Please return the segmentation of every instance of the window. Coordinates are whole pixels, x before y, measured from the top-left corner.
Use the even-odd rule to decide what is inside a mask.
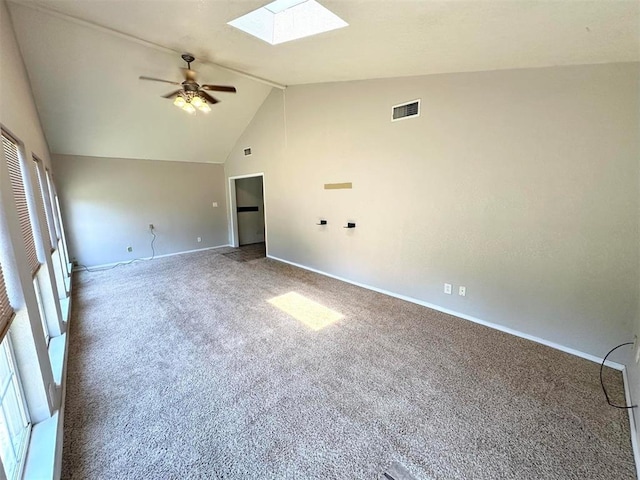
[[[10,339],[8,334],[0,345],[0,455],[7,479],[12,480],[19,478],[25,459],[30,430],[30,423],[25,405],[24,398],[16,366]]]
[[[276,0],[227,23],[272,45],[278,44],[349,26],[348,23],[320,4],[315,0]]]
[[[42,293],[37,279],[40,263],[37,257],[35,242],[35,235],[37,220],[37,202],[32,202],[32,210],[30,215],[24,174],[29,172],[23,170],[23,165],[19,154],[18,143],[14,141],[3,132],[2,141],[9,172],[10,180],[19,217],[20,225],[30,267],[40,316],[44,331],[45,340],[48,344],[49,336],[46,317],[43,306]],[[49,240],[49,231],[44,227],[46,238],[41,240],[45,245],[45,250],[51,248],[47,244]]]
[[[0,265],[0,339],[4,336],[10,325],[11,321],[14,317],[14,311],[10,303],[6,288],[3,271]]]
[[[27,256],[28,263],[31,269],[32,276],[35,276],[40,266],[36,251],[32,222],[30,217],[21,164],[17,143],[10,138],[3,132],[2,137],[3,147],[8,167],[10,180],[19,217],[21,231],[23,238]]]
[[[33,156],[34,165],[39,189],[40,197],[42,204],[43,213],[46,220],[46,225],[42,227],[45,230],[46,236],[51,243],[51,249],[52,251],[56,249],[57,243],[55,235],[53,231],[55,228],[53,220],[51,217],[53,212],[51,208],[46,207],[51,205],[47,201],[48,195],[46,191],[46,180],[44,177],[42,162],[37,157]]]
[[[43,306],[43,302],[42,295],[39,283],[39,276],[33,279],[33,283],[40,317],[41,322],[44,334],[45,342],[49,345],[50,336],[45,314]]]
[[[56,196],[50,171],[47,169],[45,169],[45,173],[49,192],[49,198],[54,218],[54,223],[56,234],[57,239],[60,240],[61,238],[61,233],[59,213],[56,208]]]
[[[68,275],[71,273],[68,266],[69,264],[69,258],[63,231],[60,209],[55,187],[51,173],[49,169],[45,169],[45,173],[48,187],[56,234],[58,241],[62,240],[60,249],[61,253],[61,260]]]

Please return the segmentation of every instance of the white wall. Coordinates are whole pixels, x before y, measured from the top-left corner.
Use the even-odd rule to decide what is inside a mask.
[[[25,148],[36,155],[49,166],[49,151],[40,122],[31,90],[30,83],[16,40],[8,11],[4,0],[0,4],[0,18],[2,25],[0,32],[0,91],[0,121],[4,127],[25,144]]]
[[[237,212],[239,245],[246,245],[265,241],[265,234],[263,192],[263,179],[260,175],[259,177],[253,177],[237,179],[235,181],[236,201],[237,207],[258,207],[258,211]]]
[[[32,422],[36,423],[50,417],[57,399],[49,393],[51,388],[55,391],[53,375],[42,330],[30,268],[27,262],[24,244],[4,156],[0,152],[0,184],[0,223],[3,231],[1,235],[3,272],[8,283],[8,291],[12,305],[18,311],[11,328],[11,333]],[[48,146],[41,127],[27,74],[15,36],[11,19],[4,0],[0,0],[0,125],[21,143],[21,150],[28,162],[35,153],[46,165],[50,165]],[[41,250],[39,258],[45,265],[40,269],[52,271],[51,257],[43,258]],[[43,245],[40,228],[36,228],[35,236],[37,245]],[[27,183],[34,187],[36,179],[26,176]],[[34,195],[32,200],[41,203],[40,195]],[[49,277],[52,281],[51,287],[56,291],[54,279]],[[44,218],[39,216],[38,221],[44,224]]]
[[[156,255],[161,255],[228,244],[227,208],[223,165],[217,164],[191,163],[54,155],[53,159],[63,218],[65,222],[70,256],[83,265],[91,266],[151,256],[151,236],[147,225],[154,224],[157,237],[155,244]],[[134,249],[131,253],[127,252],[128,245]],[[217,202],[219,207],[213,208],[213,202]]]
[[[631,336],[638,309],[638,172],[639,144],[638,121],[638,64],[618,64],[441,75],[407,78],[296,86],[271,94],[236,145],[225,166],[227,176],[264,171],[270,255],[418,299],[600,356]],[[423,114],[416,119],[390,123],[390,106],[421,97]],[[443,294],[444,282],[467,286],[467,297]],[[353,190],[323,190],[323,183],[353,182]],[[314,226],[320,216],[330,221],[324,230]],[[341,228],[348,221],[358,222],[355,231]],[[252,147],[253,156],[244,158],[242,148]]]

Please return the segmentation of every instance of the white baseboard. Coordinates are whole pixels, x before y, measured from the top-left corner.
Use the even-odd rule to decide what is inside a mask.
[[[635,420],[635,413],[633,408],[627,408],[629,419],[631,437],[632,449],[633,451],[636,469],[636,475],[639,480],[640,478],[640,452],[638,444],[638,438]],[[628,380],[627,369],[623,367],[622,372],[626,405],[632,405],[632,401],[630,393],[630,389]]]
[[[228,247],[232,246],[229,244],[220,245],[211,247],[206,247],[204,248],[185,251],[176,252],[167,254],[160,255],[156,255],[153,259],[168,257],[185,254],[198,252]],[[150,260],[152,257],[146,257],[145,260]]]
[[[177,252],[166,254],[160,255],[156,255],[153,257],[143,257],[131,260],[124,260],[116,262],[90,266],[86,267],[89,269],[99,269],[114,266],[120,264],[125,264],[132,263],[136,261],[147,261],[153,259],[168,257],[185,254],[199,252],[209,250],[217,249],[232,246],[229,244],[225,244],[216,246]],[[81,271],[83,270],[76,267],[74,267],[74,271]]]
[[[267,255],[268,258],[307,270],[354,285],[429,308],[504,332],[515,336],[533,341],[550,347],[591,361],[597,363],[602,363],[603,358],[562,345],[545,339],[522,332],[508,327],[455,311],[427,302],[414,298],[351,280],[300,264],[277,257],[271,255]],[[607,360],[605,364],[607,366],[621,371],[625,368],[623,364]]]

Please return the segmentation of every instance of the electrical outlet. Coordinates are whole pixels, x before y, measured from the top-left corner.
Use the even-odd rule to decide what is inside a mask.
[[[199,244],[202,240],[201,237],[197,237],[197,241]]]
[[[452,285],[447,283],[445,283],[444,286],[444,293],[447,294],[451,295],[452,293]]]
[[[466,296],[466,287],[464,286],[459,286],[459,296]]]
[[[213,208],[217,208],[218,206],[218,202],[212,202],[212,204]]]
[[[133,250],[131,246],[128,246],[127,248],[127,252],[132,252]]]

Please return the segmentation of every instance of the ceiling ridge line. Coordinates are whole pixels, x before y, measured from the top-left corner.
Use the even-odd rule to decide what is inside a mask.
[[[49,7],[33,3],[20,3],[7,0],[11,3],[44,13],[80,25],[90,28],[131,41],[150,48],[168,53],[183,54],[184,52],[175,50],[160,44],[154,43],[118,30],[117,30],[61,12]],[[283,90],[288,86],[229,67],[206,60],[198,60],[199,63],[219,68],[260,83]]]

